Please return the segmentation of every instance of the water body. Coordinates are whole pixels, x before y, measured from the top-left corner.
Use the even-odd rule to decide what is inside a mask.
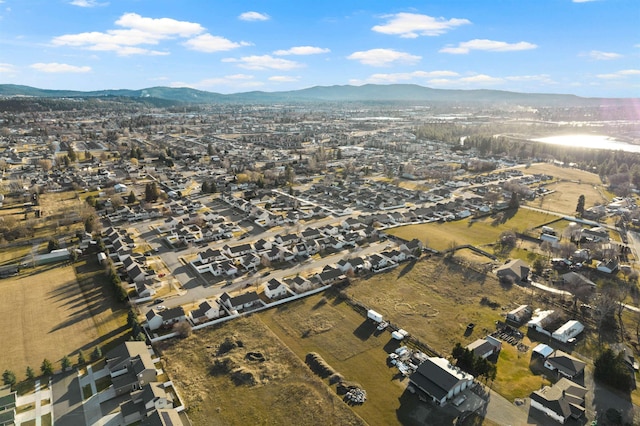
[[[573,135],[563,135],[532,139],[534,141],[551,144],[594,149],[619,150],[629,152],[640,153],[640,145],[634,145],[620,141],[608,136],[602,135],[582,135],[577,134]]]

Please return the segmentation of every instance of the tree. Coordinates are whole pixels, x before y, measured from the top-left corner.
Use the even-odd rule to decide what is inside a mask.
[[[627,392],[631,390],[632,382],[632,376],[624,361],[623,354],[622,352],[615,354],[612,349],[608,348],[603,351],[594,362],[594,378],[604,383],[621,390]]]
[[[539,257],[536,257],[532,264],[532,269],[536,275],[541,275],[543,271],[545,266],[545,262]]]
[[[136,202],[136,198],[134,193],[132,189],[127,198],[127,202],[128,204],[132,204]]]
[[[53,364],[49,360],[45,358],[42,363],[40,368],[43,375],[49,375],[53,374]]]
[[[581,216],[584,214],[585,204],[585,197],[584,195],[580,195],[578,199],[578,200],[576,208],[576,212]]]
[[[84,222],[84,227],[86,232],[90,234],[94,232],[95,228],[95,217],[92,215],[86,218]]]
[[[73,146],[70,145],[67,151],[67,157],[69,158],[70,162],[76,162],[77,160],[77,155],[73,147]]]
[[[94,360],[94,361],[99,359],[102,358],[102,351],[100,347],[98,346],[96,346],[96,347],[92,353],[91,359]]]
[[[12,386],[16,384],[16,377],[14,373],[10,370],[5,370],[3,373],[3,384]]]
[[[148,202],[154,202],[158,200],[160,193],[156,183],[152,182],[153,183],[148,183],[145,187],[145,201]]]
[[[56,250],[60,248],[59,242],[57,239],[53,238],[49,240],[48,243],[47,251],[50,252],[54,250]]]
[[[63,370],[66,370],[71,367],[71,362],[69,358],[65,355],[62,359],[61,362],[61,366]]]
[[[78,353],[78,364],[83,365],[86,363],[86,359],[84,354],[82,350],[81,349]]]
[[[26,376],[28,380],[33,380],[35,377],[35,373],[33,369],[29,366],[26,369]]]
[[[201,186],[201,192],[204,193],[209,193],[209,183],[206,181],[204,181]]]
[[[514,192],[511,193],[511,197],[509,203],[509,209],[517,210],[519,207],[519,198],[518,193],[514,191]]]

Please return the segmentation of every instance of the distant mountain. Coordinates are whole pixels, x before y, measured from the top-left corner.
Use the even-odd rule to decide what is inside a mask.
[[[154,87],[137,90],[128,89],[91,91],[50,90],[18,85],[0,85],[0,97],[10,97],[21,96],[59,98],[64,97],[109,97],[153,98],[188,103],[268,103],[291,102],[394,102],[480,104],[513,104],[539,106],[580,106],[601,105],[605,103],[625,104],[629,99],[584,98],[573,95],[557,94],[523,93],[495,90],[459,90],[437,89],[410,84],[375,85],[371,84],[360,86],[341,85],[329,86],[317,86],[299,90],[276,92],[267,92],[257,91],[231,94],[227,95],[188,88]]]

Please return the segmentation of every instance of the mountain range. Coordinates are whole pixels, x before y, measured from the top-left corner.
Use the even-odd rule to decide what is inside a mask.
[[[497,90],[459,90],[437,89],[411,84],[400,84],[380,85],[370,84],[359,86],[344,85],[324,86],[316,86],[300,90],[273,92],[254,91],[230,94],[223,94],[187,88],[155,87],[136,90],[125,89],[89,91],[55,90],[41,89],[23,85],[1,84],[0,89],[0,97],[84,98],[91,97],[110,97],[153,98],[186,103],[269,103],[292,102],[390,102],[480,104],[511,104],[537,106],[590,106],[607,104],[624,105],[635,100],[628,98],[585,98],[568,94],[522,93]]]

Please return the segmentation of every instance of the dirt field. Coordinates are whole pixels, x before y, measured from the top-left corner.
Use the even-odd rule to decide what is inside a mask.
[[[55,363],[65,355],[70,355],[90,342],[94,342],[99,336],[93,320],[87,312],[87,303],[83,299],[72,267],[68,266],[34,273],[23,272],[18,276],[0,281],[3,296],[0,300],[0,328],[3,342],[12,342],[3,346],[0,368],[13,370],[19,380],[25,379],[25,368],[30,365],[37,373],[43,359],[47,358]]]
[[[161,345],[161,353],[171,377],[189,407],[188,414],[194,425],[298,424],[311,425],[355,425],[364,424],[333,391],[329,388],[255,316],[236,320],[219,327],[201,330],[184,340],[174,340]]]

